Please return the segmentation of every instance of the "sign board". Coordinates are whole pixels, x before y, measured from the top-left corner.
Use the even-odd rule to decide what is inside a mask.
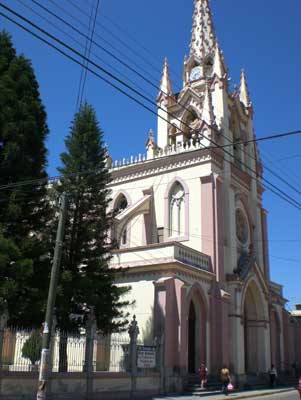
[[[140,368],[144,369],[151,368],[155,368],[156,366],[156,346],[137,346],[137,367]]]

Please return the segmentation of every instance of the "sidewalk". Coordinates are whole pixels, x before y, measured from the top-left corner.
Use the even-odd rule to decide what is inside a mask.
[[[171,400],[209,400],[232,399],[249,399],[253,398],[258,399],[263,399],[267,397],[269,400],[273,395],[277,399],[287,399],[285,398],[294,399],[299,399],[299,394],[294,388],[290,387],[291,388],[272,389],[268,389],[248,391],[237,392],[231,393],[227,396],[218,392],[205,392],[200,395],[191,396],[187,395],[179,395],[164,397],[156,397],[151,400],[164,400],[162,399]]]

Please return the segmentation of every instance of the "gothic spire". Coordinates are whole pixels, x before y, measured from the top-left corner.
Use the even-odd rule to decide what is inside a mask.
[[[215,125],[215,120],[213,108],[212,99],[210,91],[210,88],[207,80],[206,79],[205,90],[205,95],[204,99],[202,112],[201,116],[201,120],[205,122],[207,125],[211,126]]]
[[[167,58],[165,58],[164,63],[163,71],[160,86],[160,90],[159,95],[162,93],[167,96],[172,96],[173,94],[172,86],[171,81],[170,75],[168,62]]]
[[[216,40],[215,32],[212,20],[212,17],[209,4],[209,0],[194,0],[195,4],[194,9],[192,31],[192,35],[190,47],[190,56],[195,55],[202,60],[207,54],[213,52]]]
[[[244,107],[249,107],[251,106],[251,102],[247,84],[245,72],[242,68],[241,74],[240,87],[240,95],[239,93],[240,101],[246,106]]]
[[[218,78],[222,78],[224,77],[226,72],[221,52],[218,41],[216,41],[215,50],[214,62],[213,67],[213,74],[215,74]]]

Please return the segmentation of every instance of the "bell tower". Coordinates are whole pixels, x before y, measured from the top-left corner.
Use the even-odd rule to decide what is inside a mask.
[[[158,110],[158,148],[166,153],[171,148],[179,152],[195,147],[202,148],[210,146],[211,139],[215,141],[219,140],[218,130],[224,117],[223,102],[227,88],[227,72],[223,57],[217,41],[208,0],[195,0],[192,25],[192,32],[189,50],[189,56],[184,58],[183,79],[183,89],[178,93],[173,93],[171,79],[167,61],[165,59],[159,94],[157,98]]]

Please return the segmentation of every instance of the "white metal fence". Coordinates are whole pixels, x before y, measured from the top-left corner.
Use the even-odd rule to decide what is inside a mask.
[[[10,328],[4,330],[3,334],[2,355],[0,358],[1,368],[8,371],[21,371],[26,372],[38,370],[41,350],[42,335],[37,331],[25,329]],[[129,345],[130,339],[128,335],[115,333],[106,337],[95,333],[93,340],[93,371],[125,372],[128,368],[129,356]],[[82,334],[76,334],[61,332],[56,332],[52,338],[52,368],[53,372],[81,372],[84,370],[85,360],[86,338],[85,332]]]

